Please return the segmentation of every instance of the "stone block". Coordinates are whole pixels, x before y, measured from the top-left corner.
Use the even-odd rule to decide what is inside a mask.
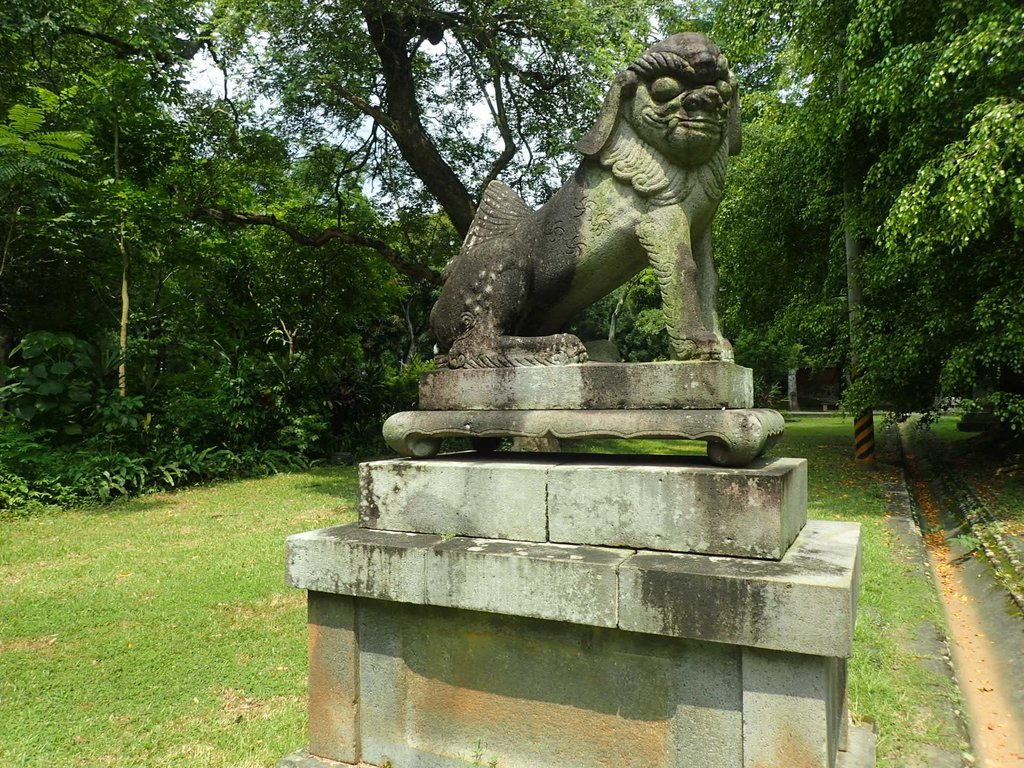
[[[617,626],[626,630],[824,656],[848,657],[851,649],[859,571],[859,524],[809,521],[781,561],[633,551],[626,549],[465,538],[443,541],[438,536],[359,529],[355,524],[293,536],[289,540],[288,580],[291,585],[323,592],[526,616],[600,626]]]
[[[430,461],[397,459],[364,463],[360,465],[360,523],[364,528],[535,541],[546,541],[547,534],[545,477],[553,462],[529,456],[482,456],[471,454],[455,454],[436,458]]]
[[[517,540],[634,548],[780,560],[806,521],[806,461],[802,459],[758,460],[746,468],[722,469],[697,459],[667,457],[535,456],[509,453],[491,457],[472,454],[454,454],[427,460],[403,459],[370,462],[360,466],[361,488],[360,525],[366,528]]]
[[[443,608],[358,599],[361,658],[359,683],[361,760],[369,764],[437,768],[496,764],[532,768],[590,768],[603,765],[667,768],[742,768],[742,672],[739,648],[555,622]]]
[[[297,534],[287,538],[287,582],[294,587],[315,591],[417,603],[424,602],[426,556],[430,547],[440,541],[440,537],[420,534],[359,529],[355,523],[342,526]]]
[[[743,648],[743,742],[744,768],[835,768],[838,751],[839,732],[845,718],[846,663],[844,659],[767,651],[751,648]]]
[[[604,460],[595,456],[580,463],[565,462],[547,470],[548,529],[550,541],[780,560],[806,522],[806,461],[802,459],[756,460],[750,467],[725,469],[694,462],[645,460],[629,462],[622,457]]]
[[[466,538],[457,538],[436,545],[427,560],[426,600],[428,604],[601,626],[614,627],[617,623],[618,586],[617,569],[624,560],[633,554],[632,550]]]
[[[590,768],[607,765],[647,768],[871,768],[873,738],[854,729],[848,753],[837,751],[845,691],[845,662],[841,659],[748,648],[521,617],[366,599],[354,599],[359,670],[352,689],[341,694],[357,699],[357,754],[344,763],[440,768],[496,764],[530,768]],[[311,746],[308,752],[295,753],[282,766],[329,766],[323,746]],[[311,644],[311,665],[331,673],[332,660],[316,658],[326,647]],[[328,732],[318,719],[329,715],[322,708],[311,710],[310,732]],[[310,596],[326,610],[339,611],[331,596]],[[352,665],[347,655],[340,659],[346,670]]]
[[[459,538],[443,541],[439,536],[362,529],[351,524],[293,536],[288,539],[288,582],[293,586],[323,592],[413,603],[420,603],[542,618],[599,626],[615,626],[617,619],[618,589],[617,568],[634,550],[484,539]]]
[[[619,566],[619,626],[623,629],[822,656],[848,658],[851,652],[860,566],[860,526],[852,522],[809,521],[781,562],[667,553],[639,553]]]
[[[327,594],[310,590],[308,597],[309,705],[309,749],[317,755],[340,761],[358,762],[360,753],[358,726],[359,694],[359,651],[354,607],[355,599],[349,596]]]
[[[591,363],[551,366],[496,368],[437,369],[421,375],[419,407],[423,410],[476,410],[689,409],[752,408],[753,402],[752,371],[730,362],[712,361],[668,361],[644,363]]]

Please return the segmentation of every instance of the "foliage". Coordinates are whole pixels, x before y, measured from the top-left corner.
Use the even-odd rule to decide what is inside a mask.
[[[849,2],[774,4],[748,0],[719,7],[714,33],[749,74],[744,152],[730,170],[732,185],[718,222],[727,329],[742,346],[755,337],[777,346],[780,357],[798,347],[803,364],[839,363],[847,368],[855,352],[861,375],[844,396],[851,411],[879,404],[901,413],[934,407],[941,397],[969,397],[987,390],[1005,421],[1023,428],[1024,369],[1019,259],[1024,187],[1020,126],[1024,93],[1024,12],[1013,3],[937,3],[917,7],[893,0],[872,4]],[[847,330],[845,236],[862,247],[863,324],[856,350],[850,348]]]

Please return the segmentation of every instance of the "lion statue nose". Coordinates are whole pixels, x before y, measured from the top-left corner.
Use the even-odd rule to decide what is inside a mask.
[[[683,100],[683,107],[687,110],[706,110],[711,111],[719,109],[723,104],[722,98],[718,90],[714,86],[708,85],[694,90],[687,94]]]

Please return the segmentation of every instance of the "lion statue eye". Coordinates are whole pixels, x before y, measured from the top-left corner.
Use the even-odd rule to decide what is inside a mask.
[[[666,76],[656,79],[649,87],[649,91],[653,99],[659,102],[667,102],[679,95],[684,89],[682,84],[676,78]]]

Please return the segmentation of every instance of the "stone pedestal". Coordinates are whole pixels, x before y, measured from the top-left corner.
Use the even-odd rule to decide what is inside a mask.
[[[468,438],[475,450],[492,450],[505,438],[535,442],[597,438],[644,439],[687,439],[707,442],[708,459],[720,466],[744,466],[760,456],[780,438],[784,429],[783,417],[774,410],[753,408],[752,370],[726,361],[670,361],[643,363],[592,363],[552,366],[433,370],[421,375],[419,410],[396,413],[384,423],[384,438],[399,455],[426,458],[438,455],[444,438]]]
[[[426,460],[397,460],[362,464],[360,523],[294,535],[288,540],[288,583],[309,592],[310,746],[280,763],[293,768],[364,764],[400,768],[451,768],[474,765],[507,768],[867,768],[874,764],[872,737],[859,731],[847,744],[846,661],[851,651],[859,573],[859,525],[806,520],[806,465],[802,459],[760,460],[743,469],[723,470],[702,460],[465,454]]]

